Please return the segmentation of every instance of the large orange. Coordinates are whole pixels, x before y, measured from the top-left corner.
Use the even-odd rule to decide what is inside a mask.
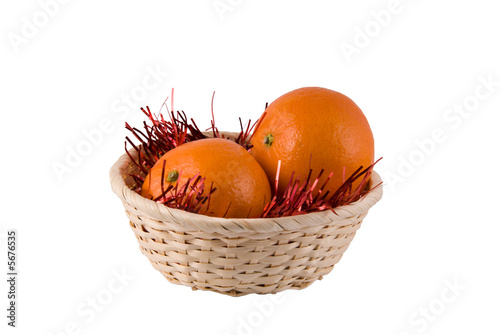
[[[347,96],[329,89],[318,87],[307,87],[294,90],[279,97],[268,106],[261,122],[254,133],[251,142],[253,146],[251,150],[252,154],[264,169],[273,186],[277,170],[278,161],[281,160],[278,193],[282,193],[294,172],[294,178],[299,177],[303,181],[307,176],[311,167],[313,171],[312,178],[316,177],[321,169],[325,170],[318,187],[325,181],[329,173],[333,171],[333,176],[327,185],[326,190],[333,192],[339,188],[343,182],[343,172],[345,167],[345,178],[349,177],[360,166],[367,167],[373,163],[374,155],[374,141],[372,132],[365,116],[358,106]],[[358,187],[358,182],[352,186]]]
[[[161,196],[161,183],[163,164],[165,160],[164,189],[170,183],[177,183],[180,187],[197,174],[204,178],[205,191],[207,195],[212,183],[216,190],[211,196],[207,212],[205,203],[200,212],[210,216],[234,218],[259,217],[264,207],[271,200],[271,191],[268,179],[262,168],[247,150],[234,142],[227,139],[216,138],[214,139],[202,139],[186,143],[169,151],[159,159],[151,169],[144,182],[141,194],[146,198],[155,199]]]

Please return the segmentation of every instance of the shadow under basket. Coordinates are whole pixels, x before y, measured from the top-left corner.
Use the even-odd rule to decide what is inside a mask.
[[[240,296],[252,293],[264,294],[275,293],[288,289],[303,289],[329,273],[340,259],[354,237],[368,211],[382,196],[382,187],[378,186],[358,201],[335,209],[336,214],[330,210],[302,215],[276,218],[232,219],[212,217],[170,208],[143,197],[131,189],[136,186],[133,179],[128,174],[137,172],[129,157],[125,154],[111,167],[110,178],[113,191],[121,199],[142,252],[156,269],[162,273],[168,281],[196,289],[213,291],[233,296]],[[380,176],[373,170],[371,177],[370,188],[382,182]],[[131,151],[131,155],[136,155],[136,151]]]

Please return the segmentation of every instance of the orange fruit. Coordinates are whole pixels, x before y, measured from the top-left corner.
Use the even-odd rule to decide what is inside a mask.
[[[251,141],[252,147],[251,152],[265,171],[273,186],[276,176],[278,161],[281,160],[281,164],[278,187],[278,194],[282,193],[289,182],[294,171],[294,178],[299,177],[301,181],[306,180],[310,167],[313,171],[311,177],[316,178],[321,169],[325,170],[316,189],[321,187],[331,171],[333,175],[325,188],[331,194],[343,184],[343,172],[345,167],[345,179],[361,166],[368,167],[373,163],[374,155],[374,141],[371,129],[366,118],[360,108],[347,96],[329,89],[318,87],[304,87],[289,92],[281,96],[271,103],[265,111],[261,121],[254,133]],[[353,189],[359,185],[360,179],[353,184]]]
[[[183,185],[191,178],[198,174],[204,179],[204,195],[208,195],[211,185],[216,189],[211,196],[207,211],[207,202],[201,208],[200,213],[211,216],[234,218],[259,217],[264,207],[271,200],[271,189],[267,176],[262,168],[247,150],[229,139],[214,138],[197,140],[183,144],[169,151],[160,158],[150,170],[143,184],[141,195],[150,199],[156,199],[162,195],[161,183],[163,164],[165,160],[164,189],[170,184],[178,183],[179,187]]]

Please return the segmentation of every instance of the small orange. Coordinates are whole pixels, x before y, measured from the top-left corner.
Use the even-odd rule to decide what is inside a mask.
[[[198,140],[186,143],[169,151],[160,158],[151,169],[144,181],[141,194],[150,199],[155,199],[161,196],[161,183],[163,164],[165,160],[164,189],[170,183],[182,186],[191,178],[198,174],[205,179],[204,183],[205,187],[204,195],[208,194],[211,184],[216,189],[211,196],[207,212],[207,203],[201,208],[200,213],[211,216],[233,218],[259,217],[264,207],[271,200],[271,189],[267,176],[262,168],[247,150],[240,145],[228,139],[216,138]]]
[[[329,174],[333,172],[332,178],[325,189],[330,191],[330,195],[343,184],[343,171],[345,167],[345,179],[361,166],[368,167],[373,163],[374,155],[374,141],[371,129],[361,109],[347,96],[329,89],[318,87],[304,87],[289,92],[276,99],[266,109],[253,135],[251,142],[253,146],[251,153],[265,170],[273,186],[276,175],[278,162],[281,159],[281,164],[278,187],[278,194],[282,193],[289,182],[294,171],[294,178],[299,177],[301,181],[306,179],[311,167],[312,171],[312,179],[316,178],[321,169],[325,170],[317,188],[321,186]],[[353,183],[353,188],[357,187],[360,181]]]

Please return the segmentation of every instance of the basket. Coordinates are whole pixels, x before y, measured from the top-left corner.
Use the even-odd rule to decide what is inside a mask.
[[[234,219],[211,217],[170,208],[143,197],[132,190],[134,181],[128,174],[137,172],[130,159],[125,153],[113,166],[110,171],[110,179],[113,191],[121,200],[142,252],[149,260],[154,268],[163,274],[168,281],[196,289],[212,291],[233,296],[240,296],[252,293],[264,294],[275,293],[289,289],[303,289],[330,272],[339,261],[354,237],[368,211],[382,196],[382,187],[376,187],[361,199],[353,203],[335,209],[335,213],[330,210],[291,217],[270,218]],[[379,175],[373,170],[371,178],[371,186],[379,184],[381,180]],[[131,155],[137,155],[136,151],[131,151]]]

